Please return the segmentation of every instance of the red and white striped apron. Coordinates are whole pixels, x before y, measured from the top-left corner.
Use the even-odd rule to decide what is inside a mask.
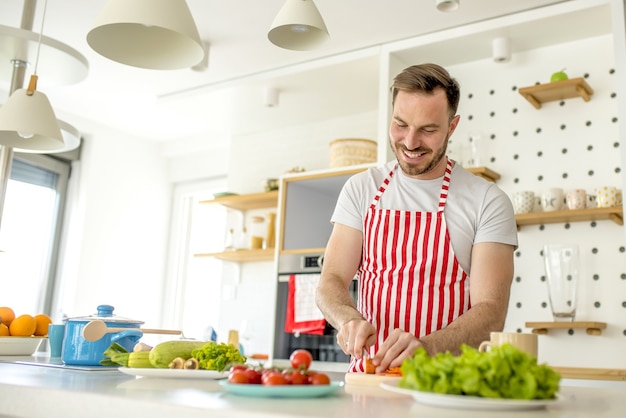
[[[468,276],[461,267],[452,248],[444,215],[453,164],[449,159],[443,180],[437,212],[415,212],[377,208],[378,202],[398,168],[397,164],[389,173],[372,202],[364,221],[364,239],[362,261],[359,270],[358,300],[357,309],[377,329],[377,341],[370,349],[370,356],[374,355],[392,330],[398,328],[412,333],[419,338],[445,327],[468,309],[470,305]],[[352,356],[349,371],[364,371],[363,360],[358,361]]]

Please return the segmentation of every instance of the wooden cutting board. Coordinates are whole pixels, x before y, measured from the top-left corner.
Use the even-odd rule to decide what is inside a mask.
[[[345,381],[346,385],[373,386],[379,386],[381,382],[392,381],[396,381],[401,378],[398,376],[394,376],[379,374],[373,374],[359,373],[353,372],[355,373],[346,373],[345,377]]]

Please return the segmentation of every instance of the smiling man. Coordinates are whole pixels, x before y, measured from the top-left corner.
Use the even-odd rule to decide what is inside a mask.
[[[507,311],[517,237],[513,208],[507,195],[494,184],[471,174],[446,156],[447,142],[459,123],[460,116],[456,114],[460,95],[459,85],[444,68],[434,64],[423,64],[409,67],[396,76],[391,89],[393,113],[389,130],[390,144],[396,159],[379,168],[369,169],[350,178],[344,185],[331,220],[334,226],[326,248],[321,278],[317,293],[317,303],[329,323],[338,330],[337,342],[351,358],[350,371],[365,371],[364,357],[371,357],[378,373],[399,365],[421,345],[431,354],[448,350],[458,353],[462,343],[474,346],[489,338],[489,332],[502,330]],[[356,305],[347,290],[355,275],[358,282],[358,300]]]

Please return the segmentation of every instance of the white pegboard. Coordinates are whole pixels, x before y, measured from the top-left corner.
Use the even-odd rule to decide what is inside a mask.
[[[565,189],[581,188],[592,194],[595,187],[609,185],[621,188],[621,166],[619,144],[612,37],[608,36],[516,54],[508,64],[497,64],[490,60],[483,60],[448,68],[452,75],[460,81],[462,94],[459,112],[463,119],[454,135],[455,147],[464,142],[468,145],[470,136],[480,132],[480,162],[502,175],[497,184],[510,196],[516,191],[531,190],[538,194],[547,188],[558,187]],[[579,284],[577,320],[606,322],[608,326],[601,336],[589,336],[582,330],[556,330],[540,337],[539,359],[556,366],[626,368],[626,266],[624,227],[610,221],[586,222],[523,226],[519,233],[519,247],[515,255],[515,273],[505,331],[531,332],[524,324],[531,321],[551,321],[541,249],[545,243],[578,243],[580,247],[582,276]],[[519,94],[518,88],[549,82],[550,74],[564,68],[571,78],[583,76],[594,91],[589,103],[577,98],[543,104],[541,109],[536,109]]]

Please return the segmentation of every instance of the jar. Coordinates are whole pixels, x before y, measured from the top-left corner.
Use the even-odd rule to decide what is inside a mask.
[[[251,218],[250,231],[250,249],[262,249],[264,240],[264,218],[260,216],[254,216]]]

